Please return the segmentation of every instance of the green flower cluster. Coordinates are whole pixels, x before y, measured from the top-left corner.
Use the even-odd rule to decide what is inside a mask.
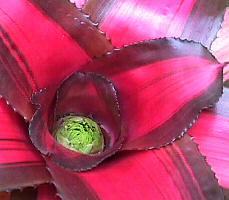
[[[89,118],[77,116],[67,116],[63,118],[62,118],[59,126],[57,130],[56,131],[56,137],[57,141],[67,148],[76,151],[87,154],[94,154],[103,151],[104,145],[104,140],[101,129],[97,123]]]

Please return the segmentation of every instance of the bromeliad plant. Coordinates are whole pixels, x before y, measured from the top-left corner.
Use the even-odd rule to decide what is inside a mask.
[[[220,27],[225,6],[225,0],[203,1],[149,1],[145,0],[87,1],[82,10],[78,10],[68,2],[60,0],[10,0],[0,2],[1,45],[0,52],[0,93],[3,97],[0,106],[1,129],[0,136],[0,187],[2,191],[49,183],[54,183],[59,196],[64,200],[99,199],[109,200],[114,199],[152,199],[219,200],[224,199],[223,192],[209,166],[199,152],[191,137],[185,133],[192,127],[201,111],[215,104],[221,95],[223,87],[223,66],[211,54],[208,50]],[[215,108],[204,112],[195,126],[188,132],[197,138],[201,147],[210,147],[209,151],[204,151],[206,156],[219,155],[228,149],[228,141],[221,138],[228,138],[228,112],[224,110],[228,105],[228,92],[225,88],[224,96]],[[217,168],[217,164],[221,162],[221,158],[209,160],[213,165],[222,187],[228,187],[228,172],[224,168],[228,163],[228,152],[221,156],[227,160]],[[41,187],[38,199],[55,199],[51,189]],[[215,146],[221,150],[220,154],[209,144],[204,142],[216,137]],[[118,49],[113,47],[100,30],[105,31]],[[82,1],[77,1],[78,5],[82,5]],[[23,116],[23,120],[14,111]],[[203,144],[200,138],[205,138]]]

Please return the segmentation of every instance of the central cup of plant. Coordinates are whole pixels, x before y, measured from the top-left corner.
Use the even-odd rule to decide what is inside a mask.
[[[100,127],[96,122],[91,119],[86,117],[78,116],[70,115],[72,116],[68,116],[61,118],[58,122],[58,126],[55,132],[55,136],[57,141],[65,147],[71,150],[86,154],[95,154],[103,151],[104,147],[104,140],[102,132]]]

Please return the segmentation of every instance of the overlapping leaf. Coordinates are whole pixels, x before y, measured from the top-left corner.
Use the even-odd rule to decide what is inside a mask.
[[[108,37],[110,37],[114,45],[118,47],[135,42],[148,39],[152,39],[164,37],[179,37],[200,42],[206,46],[209,47],[212,42],[215,38],[221,24],[226,5],[226,0],[172,0],[174,1],[166,0],[161,1],[143,0],[99,0],[101,1],[87,0],[82,10],[91,17],[92,21],[99,24],[99,28],[107,33]],[[75,0],[76,6],[79,1]]]

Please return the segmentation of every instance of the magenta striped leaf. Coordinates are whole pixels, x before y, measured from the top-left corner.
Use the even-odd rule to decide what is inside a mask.
[[[219,180],[220,185],[226,187],[224,188],[229,188],[229,159],[228,161],[229,155],[229,89],[224,88],[224,92],[223,96],[217,104],[210,110],[205,111],[201,114],[200,118],[195,126],[190,131],[190,135],[194,136],[194,141],[199,144],[200,152],[206,157],[208,162],[212,168],[216,175]]]
[[[30,141],[27,134],[27,127],[23,120],[2,100],[0,102],[0,166],[0,191],[15,189],[36,185],[50,181],[50,175],[46,170],[44,161],[37,151],[33,146]]]
[[[140,199],[151,200],[152,198],[159,200],[168,200],[172,199],[181,200],[185,199],[188,200],[198,199],[207,200],[219,200],[223,199],[223,193],[209,167],[200,155],[196,146],[187,135],[183,139],[173,143],[173,144],[159,150],[152,150],[140,152],[125,153],[121,153],[95,169],[87,172],[79,173],[74,173],[59,167],[49,160],[47,162],[55,182],[58,191],[61,195],[63,199],[74,200],[88,199],[93,200],[98,199],[103,200],[129,199],[134,200]]]
[[[83,12],[89,15],[94,22],[99,24],[99,28],[107,33],[108,37],[110,37],[114,45],[118,47],[135,42],[150,39],[165,37],[179,37],[186,39],[193,40],[197,42],[200,42],[206,46],[209,47],[215,38],[221,24],[226,5],[226,0],[165,0],[161,1],[143,0],[99,0],[101,1],[88,0],[83,8]],[[80,1],[75,0],[76,3]]]
[[[37,91],[41,88],[46,87],[58,83],[67,76],[79,68],[79,66],[88,62],[91,56],[99,56],[112,49],[111,45],[101,33],[80,13],[76,10],[72,4],[59,0],[51,1],[19,0],[0,1],[0,22],[1,26],[0,31],[0,94],[6,98],[20,114],[30,119],[34,111],[30,104],[31,93]]]
[[[56,194],[56,190],[54,186],[55,185],[49,184],[42,184],[44,185],[40,185],[37,190],[38,190],[37,197],[37,199],[35,200],[60,200],[60,199]]]
[[[56,107],[54,107],[54,98],[40,103],[41,107],[37,112],[30,126],[30,135],[33,142],[38,149],[45,154],[49,155],[62,166],[79,171],[89,169],[96,166],[100,161],[104,160],[107,156],[115,153],[123,143],[122,150],[141,150],[161,147],[173,141],[184,134],[191,126],[201,110],[217,101],[222,92],[222,67],[206,49],[199,44],[175,39],[163,39],[159,40],[148,41],[127,47],[119,51],[115,51],[111,54],[95,60],[82,67],[86,73],[76,73],[71,76],[60,87]],[[64,115],[72,112],[78,115],[90,116],[107,128],[107,133],[110,138],[118,138],[116,142],[108,143],[109,148],[97,157],[86,156],[70,151],[66,152],[65,148],[58,144],[54,138],[52,132],[51,124],[56,121],[50,117],[55,110],[57,115]],[[119,113],[116,108],[118,102],[120,109],[121,123],[117,123],[115,118]],[[50,95],[53,92],[48,92],[40,95],[44,98]],[[100,77],[101,75],[106,78],[84,78],[87,77]],[[96,90],[91,90],[91,84],[95,86]],[[87,159],[83,163],[81,158]],[[120,137],[118,136],[121,129]],[[90,87],[87,88],[88,83]]]

